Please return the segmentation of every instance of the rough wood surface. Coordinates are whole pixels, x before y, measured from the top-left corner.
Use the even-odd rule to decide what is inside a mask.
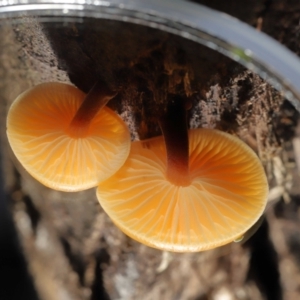
[[[23,18],[21,23],[10,26],[0,26],[0,64],[1,142],[5,165],[6,190],[10,193],[13,215],[35,285],[42,300],[87,299],[179,299],[183,300],[228,299],[278,299],[295,300],[300,298],[299,221],[299,170],[299,149],[300,131],[298,127],[299,115],[278,93],[256,75],[246,70],[218,54],[190,42],[153,30],[103,20],[104,25],[90,20],[83,24],[69,23],[60,28],[47,24],[40,24],[37,18]],[[266,212],[266,219],[256,235],[243,245],[233,244],[210,251],[192,254],[171,254],[146,247],[128,238],[115,227],[98,204],[94,189],[79,193],[62,193],[45,188],[27,174],[13,156],[5,135],[5,115],[11,103],[20,92],[41,82],[50,81],[72,82],[84,91],[88,90],[99,77],[107,80],[110,85],[121,90],[120,97],[110,104],[126,121],[132,133],[132,139],[143,138],[159,134],[156,118],[168,100],[168,93],[179,93],[191,99],[192,105],[189,118],[191,127],[214,127],[237,135],[244,140],[258,153],[266,170],[270,184],[270,204]],[[300,6],[297,1],[252,1],[231,1],[226,2],[216,1],[197,1],[225,11],[270,34],[299,55],[299,20]]]

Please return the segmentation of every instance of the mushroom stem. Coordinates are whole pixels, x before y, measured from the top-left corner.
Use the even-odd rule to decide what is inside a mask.
[[[166,147],[167,155],[167,167],[166,176],[169,181],[176,185],[181,186],[187,186],[191,183],[189,175],[189,144],[187,123],[186,108],[185,102],[182,98],[177,96],[172,99],[168,105],[166,113],[161,117],[159,122],[164,138]]]
[[[73,118],[69,126],[69,132],[71,136],[79,138],[84,137],[88,134],[88,130],[90,122],[94,118],[98,111],[106,105],[109,100],[116,96],[117,92],[112,91],[102,80],[98,80],[86,96],[84,100]]]

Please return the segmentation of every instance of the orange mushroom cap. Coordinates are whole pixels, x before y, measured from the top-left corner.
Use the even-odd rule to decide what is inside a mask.
[[[32,176],[45,185],[51,188],[63,191],[78,191],[93,187],[116,172],[126,160],[130,150],[130,134],[125,124],[118,115],[105,106],[97,112],[83,132],[78,123],[70,127],[72,119],[85,99],[85,94],[73,86],[61,83],[43,83],[32,88],[19,95],[10,108],[7,119],[7,134],[9,142],[17,158]]]
[[[245,143],[231,135],[220,131],[207,129],[189,130],[189,178],[183,185],[172,183],[168,180],[166,175],[167,159],[164,138],[160,137],[132,144],[130,155],[124,165],[109,179],[99,184],[97,191],[98,200],[103,208],[117,226],[125,233],[134,239],[149,246],[163,250],[179,252],[191,252],[211,249],[232,242],[243,234],[259,219],[265,209],[268,193],[268,185],[264,170],[257,156]]]

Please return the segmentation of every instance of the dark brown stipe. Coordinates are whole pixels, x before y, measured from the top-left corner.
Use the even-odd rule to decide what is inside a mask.
[[[86,96],[83,102],[76,113],[71,122],[69,128],[71,135],[78,137],[83,137],[87,135],[89,125],[91,121],[95,116],[111,99],[117,95],[117,92],[110,90],[106,84],[103,81],[99,80],[92,88]]]
[[[160,119],[159,123],[164,136],[167,154],[167,168],[166,175],[168,180],[174,184],[180,186],[186,186],[190,185],[189,168],[189,146],[187,122],[186,105],[185,100],[178,96],[174,96],[170,101],[166,112]]]

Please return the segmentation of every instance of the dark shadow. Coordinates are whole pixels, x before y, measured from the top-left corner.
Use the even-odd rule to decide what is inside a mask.
[[[257,231],[243,246],[250,248],[250,265],[247,277],[247,281],[252,280],[256,283],[258,287],[267,300],[282,300],[283,296],[278,263],[278,256],[272,243],[269,237],[269,227],[268,223],[266,219],[264,219],[260,227]]]
[[[98,251],[95,255],[96,259],[95,274],[95,278],[93,284],[91,288],[92,292],[91,300],[110,300],[110,298],[104,287],[102,271],[102,269],[101,265],[104,264],[109,264],[110,260],[110,258],[109,254],[106,249],[103,248],[98,250]]]
[[[74,252],[69,243],[64,237],[60,237],[60,240],[62,244],[64,251],[65,255],[68,259],[71,266],[74,272],[76,272],[78,275],[81,286],[83,286],[85,285],[84,281],[85,265],[84,258],[79,254]]]
[[[32,201],[30,197],[25,195],[23,198],[26,208],[26,211],[31,221],[31,226],[33,230],[34,234],[36,234],[37,226],[41,218],[41,216],[39,212]]]
[[[22,299],[27,300],[39,300],[33,284],[32,279],[28,272],[26,263],[24,258],[11,215],[8,209],[8,201],[4,191],[3,174],[1,156],[0,152],[0,300],[18,300]]]

